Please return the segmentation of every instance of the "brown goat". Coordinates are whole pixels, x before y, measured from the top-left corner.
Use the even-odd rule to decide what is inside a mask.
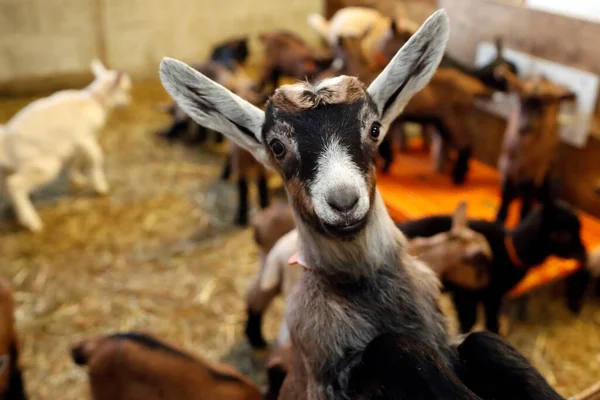
[[[123,333],[92,338],[77,344],[72,348],[72,356],[75,364],[87,366],[93,400],[155,400],[163,399],[184,400],[189,399],[218,400],[260,400],[262,396],[257,386],[230,366],[211,363],[197,356],[193,356],[148,335],[137,333]]]
[[[454,68],[439,68],[427,86],[415,95],[407,105],[397,122],[414,122],[434,125],[440,135],[435,137],[434,156],[435,169],[440,173],[448,157],[450,145],[458,149],[459,154],[457,162],[454,168],[453,178],[456,183],[462,182],[465,178],[468,166],[475,129],[478,129],[472,116],[475,98],[491,98],[493,91],[484,85],[481,81]],[[365,57],[361,46],[361,38],[341,38],[337,51],[345,63],[341,71],[326,70],[321,77],[333,76],[337,74],[356,76],[367,85],[380,73],[382,67],[374,60],[370,60]],[[391,134],[380,148],[380,153],[385,160],[384,173],[388,169],[393,157],[391,150]]]
[[[24,389],[22,374],[19,364],[19,342],[14,323],[14,302],[12,290],[9,283],[0,278],[0,398],[10,400],[21,400],[27,398]]]
[[[273,90],[278,87],[280,78],[285,76],[299,80],[311,79],[323,69],[330,64],[332,60],[331,55],[324,51],[314,49],[305,42],[302,38],[295,34],[287,31],[275,31],[261,34],[260,39],[264,46],[265,50],[265,63],[262,70],[258,86],[261,91],[264,91],[266,85],[270,83]]]
[[[565,101],[572,101],[576,99],[575,93],[544,78],[521,81],[505,67],[497,67],[497,72],[505,77],[517,98],[517,104],[508,122],[498,166],[501,178],[502,190],[502,201],[495,220],[504,224],[506,220],[510,203],[519,196],[522,200],[521,219],[525,218],[531,210],[535,200],[546,201],[550,195],[550,171],[559,146],[558,119],[561,103]]]

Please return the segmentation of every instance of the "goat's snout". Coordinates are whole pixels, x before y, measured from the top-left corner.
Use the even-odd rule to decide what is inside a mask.
[[[88,357],[84,348],[84,343],[78,343],[71,348],[71,356],[74,363],[81,366],[86,365],[88,361]]]
[[[359,192],[356,188],[349,186],[345,186],[337,190],[331,191],[328,195],[326,199],[329,206],[333,209],[341,213],[347,213],[353,210],[357,204],[359,200],[360,196]]]

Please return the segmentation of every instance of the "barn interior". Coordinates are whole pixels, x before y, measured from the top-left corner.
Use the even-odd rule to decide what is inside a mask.
[[[600,396],[600,281],[600,162],[600,109],[598,105],[600,66],[595,38],[600,34],[600,5],[584,0],[267,0],[241,1],[171,0],[0,0],[0,277],[6,281],[14,301],[13,314],[0,325],[0,399],[7,370],[3,356],[22,371],[25,394],[31,399],[104,399],[95,394],[87,370],[73,361],[73,344],[101,335],[141,331],[207,361],[229,364],[264,392],[269,390],[266,364],[277,345],[286,309],[284,296],[277,296],[262,322],[267,348],[250,343],[245,327],[249,317],[248,292],[259,279],[264,259],[258,237],[282,228],[277,221],[258,234],[266,210],[289,202],[285,185],[278,173],[246,160],[225,132],[210,131],[189,118],[166,91],[158,75],[162,57],[178,58],[244,98],[246,88],[261,96],[260,105],[279,85],[345,74],[367,80],[365,70],[381,71],[392,58],[384,55],[381,38],[371,42],[380,21],[399,36],[412,35],[438,9],[446,10],[451,30],[445,52],[454,64],[439,67],[478,79],[476,74],[501,58],[487,76],[507,82],[503,90],[478,82],[486,91],[485,99],[457,80],[434,95],[446,114],[406,112],[419,118],[395,121],[388,132],[393,160],[386,171],[384,153],[377,157],[377,184],[391,218],[398,224],[434,215],[450,215],[465,200],[468,216],[504,226],[497,218],[508,178],[499,163],[509,151],[513,164],[544,153],[549,162],[538,185],[550,185],[552,200],[566,203],[577,218],[586,256],[560,256],[550,244],[542,244],[549,257],[524,267],[523,277],[503,293],[499,336],[515,347],[562,397],[584,400]],[[110,110],[96,137],[108,188],[100,193],[94,185],[78,186],[71,175],[76,153],[62,157],[59,170],[26,192],[42,225],[36,225],[21,207],[10,183],[32,158],[46,174],[45,156],[54,157],[60,146],[47,137],[76,134],[87,110],[77,108],[45,117],[28,116],[34,102],[45,101],[56,92],[83,89],[100,76],[117,70],[115,88],[130,80],[130,101],[121,107],[103,107]],[[514,102],[526,85],[511,84],[513,75],[520,82],[544,82],[574,94],[554,115],[544,138],[506,150],[512,118],[519,118]],[[439,299],[452,336],[461,330],[451,292],[444,291]],[[365,65],[356,73],[343,46],[358,39]],[[30,132],[35,143],[20,141],[19,123],[28,117],[39,130]],[[508,208],[507,233],[519,226],[520,199]],[[474,331],[486,330],[483,306],[479,304]],[[4,347],[9,330],[19,350],[17,358]],[[465,150],[470,156],[462,177],[455,176]],[[465,125],[442,127],[448,112]],[[308,16],[321,16],[333,41]],[[213,76],[212,63],[233,61]],[[57,117],[65,129],[45,130]],[[532,202],[533,213],[547,201],[541,197]],[[447,152],[443,163],[435,152],[438,145]],[[91,66],[96,59],[104,69],[99,76]],[[502,68],[506,64],[516,65],[516,74]],[[232,77],[241,68],[240,82]],[[267,191],[269,208],[262,200]],[[160,398],[211,398],[170,396]],[[453,136],[468,135],[462,142]]]

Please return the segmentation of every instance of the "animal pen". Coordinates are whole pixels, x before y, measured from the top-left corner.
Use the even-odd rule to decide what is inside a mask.
[[[141,398],[321,399],[311,387],[298,395],[293,384],[304,379],[367,399],[373,381],[387,388],[386,399],[407,388],[391,385],[379,367],[393,365],[409,372],[445,365],[442,374],[473,398],[518,398],[524,387],[553,398],[597,399],[600,370],[600,198],[597,194],[599,141],[596,94],[591,115],[572,114],[586,103],[600,72],[592,38],[600,33],[600,22],[537,8],[524,0],[276,0],[211,2],[90,0],[61,2],[0,0],[0,111],[0,399],[105,399],[105,395],[130,400]],[[480,332],[490,328],[488,293],[501,295],[498,344],[515,353],[528,379],[521,380],[500,368],[495,376],[516,392],[494,392],[483,371],[477,379],[446,363],[444,350],[431,351],[402,322],[384,332],[376,330],[389,323],[372,314],[351,313],[356,329],[334,327],[336,312],[310,329],[296,320],[299,285],[323,272],[316,244],[336,243],[325,255],[352,257],[343,271],[325,273],[311,301],[321,294],[356,302],[365,286],[377,297],[383,284],[360,286],[373,277],[364,271],[353,277],[353,265],[379,257],[378,246],[389,241],[396,245],[398,270],[408,272],[412,296],[399,302],[401,308],[420,296],[440,306],[444,316],[438,316],[452,356],[465,357],[468,340],[452,348],[464,322],[465,298],[477,298],[473,330],[465,337],[488,338]],[[498,159],[507,154],[504,138],[512,116],[518,140],[548,138],[535,125],[555,105],[543,86],[575,94],[549,122],[555,125],[544,176],[515,196],[526,201],[531,186],[538,195],[529,214],[519,220],[520,200],[511,205],[507,226],[495,220],[504,194]],[[468,219],[485,221],[471,226],[490,245],[484,258],[463,231],[436,227],[418,239],[435,238],[433,259],[456,259],[482,273],[483,288],[470,290],[443,275],[438,276],[407,251],[414,237],[401,227],[429,230],[422,222],[434,215],[449,221],[460,203],[466,202]],[[337,328],[349,347],[336,353],[348,370],[324,373],[298,370],[297,358],[319,365],[323,360],[302,345],[307,337],[320,344]],[[398,117],[387,120],[390,107],[412,96],[410,81],[433,66],[431,80],[445,89],[427,90]],[[393,56],[413,43],[430,43],[421,50],[429,56],[408,74]],[[439,25],[420,38],[418,29],[440,7],[448,16],[450,35],[446,46]],[[535,66],[550,62],[580,73],[589,91],[559,74],[542,75]],[[195,67],[191,75],[159,74],[162,57],[171,57]],[[369,203],[364,223],[351,224],[352,201]],[[517,151],[509,157],[515,170],[522,172],[529,154]],[[231,91],[246,114],[230,114],[226,101]],[[117,378],[100,370],[118,358],[142,362],[118,363]],[[399,229],[370,231],[388,214]],[[464,257],[445,257],[445,240],[457,244]],[[339,86],[344,74],[359,76],[366,84]],[[367,188],[357,201],[348,187],[364,181]],[[585,121],[585,144],[569,141]],[[445,390],[442,380],[433,373],[426,387]],[[481,46],[495,49],[492,61],[478,57]],[[482,353],[483,364],[499,361],[491,349]],[[353,98],[368,103],[354,119]],[[386,88],[398,85],[396,94],[377,88],[377,80],[389,82]],[[461,83],[445,86],[444,77],[459,73]],[[366,250],[355,250],[368,233],[373,240]],[[510,289],[497,289],[498,280],[510,275]],[[415,312],[428,322],[434,313],[418,307]],[[464,183],[452,179],[457,169],[464,167]],[[534,61],[525,65],[513,53],[524,53]],[[518,242],[517,229],[535,233]],[[499,252],[492,239],[504,232]],[[454,125],[456,113],[465,113],[460,126]],[[337,189],[324,199],[330,180]],[[386,213],[376,208],[378,192]],[[307,113],[303,118],[293,117],[298,108]],[[371,352],[377,355],[373,368],[369,367]],[[317,236],[311,248],[308,231]],[[414,276],[439,284],[428,286]],[[445,109],[431,113],[432,103]],[[422,332],[439,329],[430,323]]]

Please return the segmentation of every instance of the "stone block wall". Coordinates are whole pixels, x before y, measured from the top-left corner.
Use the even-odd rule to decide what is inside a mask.
[[[317,39],[306,23],[307,14],[322,11],[322,0],[30,0],[0,0],[0,89],[18,86],[30,86],[35,82],[49,82],[53,77],[88,76],[89,61],[94,57],[101,58],[108,66],[129,72],[136,78],[155,78],[160,58],[167,55],[189,61],[198,61],[205,58],[213,44],[232,36],[249,35],[254,39],[262,31],[284,28],[295,31],[314,43]],[[259,56],[260,48],[255,39],[251,42],[255,57]]]

